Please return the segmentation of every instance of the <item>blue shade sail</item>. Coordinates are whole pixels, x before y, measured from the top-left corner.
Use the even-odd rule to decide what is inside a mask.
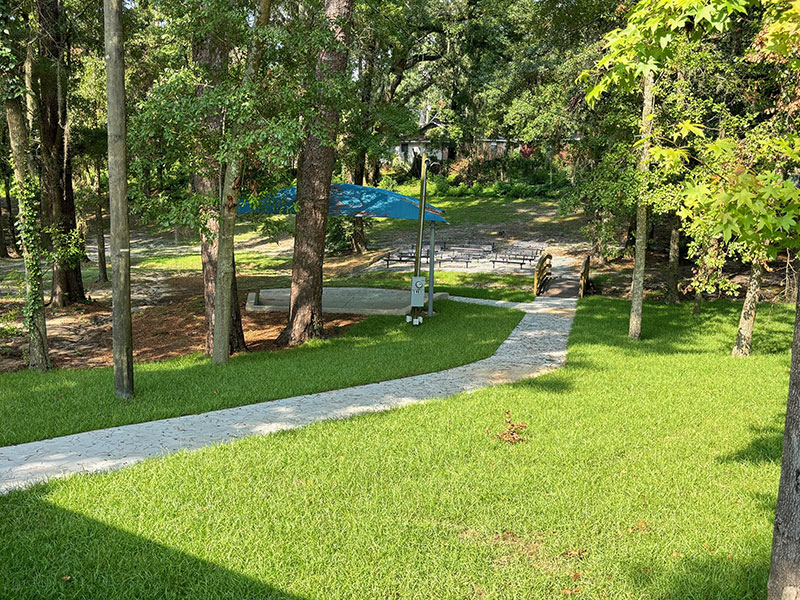
[[[349,184],[332,184],[330,195],[329,216],[373,217],[417,220],[419,216],[419,200],[388,190]],[[256,213],[265,214],[294,214],[297,191],[296,187],[283,189],[272,195],[253,201],[246,198],[240,198],[236,214],[243,215]],[[447,222],[443,215],[444,211],[426,203],[425,221]]]

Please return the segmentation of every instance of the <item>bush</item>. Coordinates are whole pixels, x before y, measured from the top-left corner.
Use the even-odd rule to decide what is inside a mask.
[[[457,186],[451,186],[447,192],[447,196],[454,197],[459,197],[467,195],[469,189],[466,184],[462,183]]]
[[[473,184],[469,190],[470,195],[479,196],[483,194],[484,192],[484,187],[481,183],[477,182]]]
[[[450,188],[450,184],[447,177],[442,175],[437,175],[430,178],[429,183],[429,190],[431,182],[433,184],[434,192],[437,196],[443,196],[447,195]]]
[[[390,191],[396,191],[398,188],[398,183],[392,177],[388,176],[383,176],[378,186],[379,188]]]

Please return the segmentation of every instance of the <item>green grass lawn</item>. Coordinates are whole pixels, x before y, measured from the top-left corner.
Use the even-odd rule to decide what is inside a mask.
[[[172,254],[166,253],[154,254],[142,257],[134,261],[134,268],[149,271],[171,271],[178,272],[189,271],[193,273],[198,273],[202,271],[202,260],[199,252]],[[253,251],[239,251],[235,255],[237,272],[248,272],[281,269],[279,270],[291,269],[292,262],[291,258],[268,255]]]
[[[374,316],[351,328],[343,336],[282,351],[235,355],[227,366],[212,366],[209,359],[200,354],[154,363],[138,364],[136,370],[136,398],[126,402],[114,399],[111,369],[58,370],[43,374],[25,371],[0,375],[0,446],[8,445],[107,427],[196,413],[357,385],[439,370],[475,361],[490,356],[518,323],[523,314],[518,311],[444,301],[437,303],[437,315],[415,329],[398,316]]]
[[[51,482],[0,498],[0,598],[278,598],[300,600],[343,598],[562,598],[683,600],[764,598],[779,469],[782,416],[785,407],[792,314],[786,306],[763,306],[758,318],[752,359],[728,357],[740,308],[734,303],[709,303],[696,318],[688,306],[645,305],[643,341],[627,341],[628,302],[591,297],[581,303],[570,342],[568,366],[544,377],[385,413],[332,422],[149,461],[118,472]],[[524,443],[510,445],[493,437],[503,427],[504,411],[527,424]]]
[[[522,274],[466,273],[462,272],[435,271],[435,292],[445,292],[457,296],[521,302],[529,302],[534,299],[533,278]],[[345,278],[330,279],[325,285],[351,287],[373,287],[403,289],[409,289],[412,272],[375,271],[358,273]],[[423,269],[427,277],[426,265]]]

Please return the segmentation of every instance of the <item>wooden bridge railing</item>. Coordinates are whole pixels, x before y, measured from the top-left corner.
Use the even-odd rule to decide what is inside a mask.
[[[587,254],[582,264],[581,270],[580,281],[579,298],[583,298],[586,292],[588,287],[588,283],[590,263],[590,255]]]
[[[543,254],[538,261],[534,273],[534,289],[536,295],[540,295],[551,278],[552,274],[552,254]]]

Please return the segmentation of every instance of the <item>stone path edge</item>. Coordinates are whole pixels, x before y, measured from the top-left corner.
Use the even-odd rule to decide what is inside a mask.
[[[530,303],[523,303],[456,297],[450,300],[522,310],[525,314],[521,321],[491,357],[447,370],[358,386],[203,413],[79,433],[61,437],[0,448],[0,494],[55,478],[77,473],[92,473],[125,467],[153,457],[230,441],[251,435],[262,435],[304,426],[318,421],[346,418],[365,413],[382,411],[542,375],[565,364],[567,343],[577,305],[577,299],[541,297]]]

